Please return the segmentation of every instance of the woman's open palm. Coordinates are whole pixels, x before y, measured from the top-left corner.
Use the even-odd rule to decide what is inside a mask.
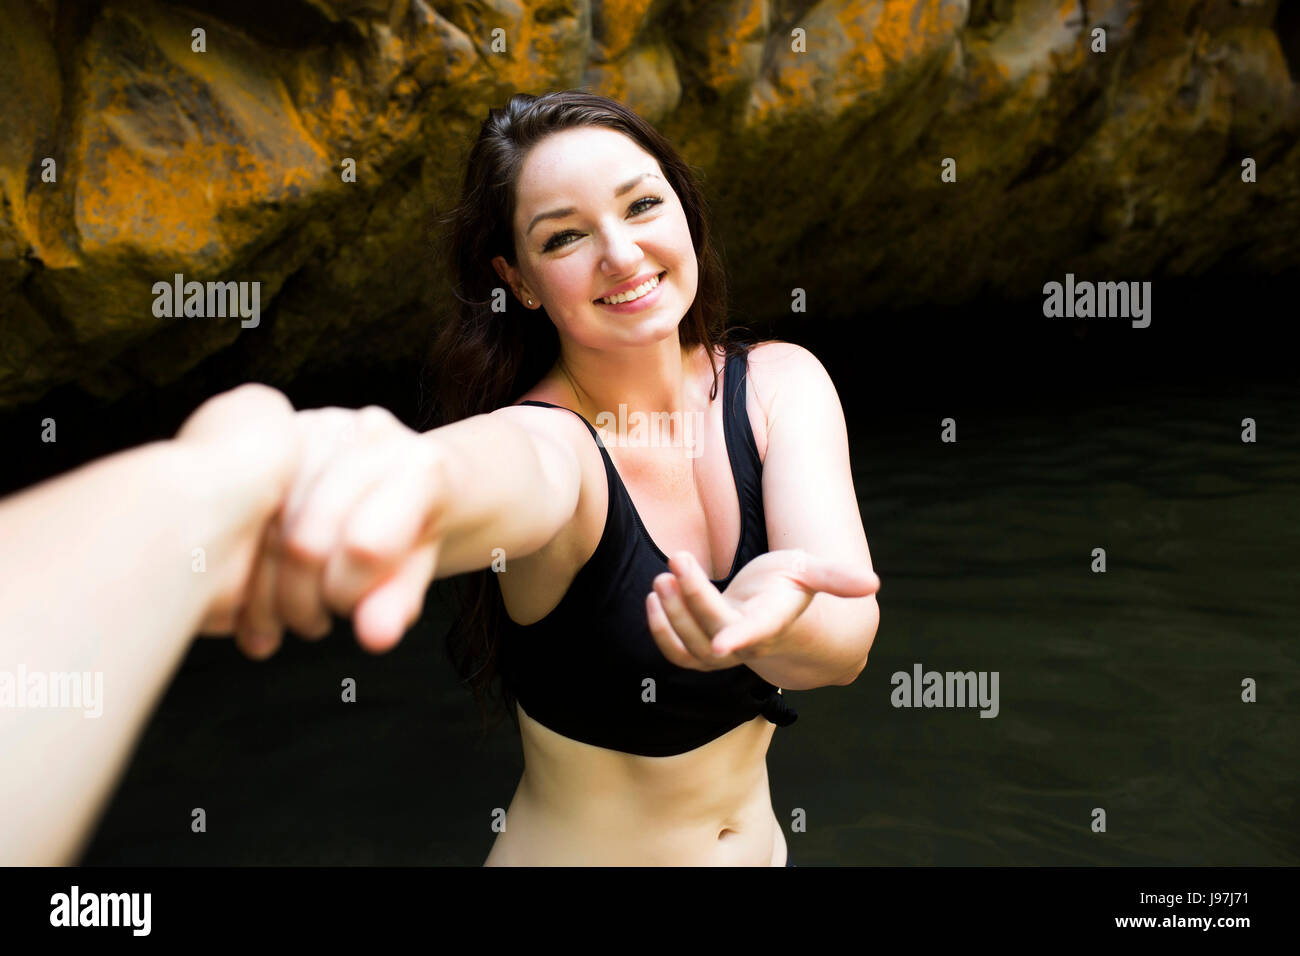
[[[795,548],[764,553],[745,565],[722,593],[714,586],[698,563],[685,551],[670,561],[670,572],[655,579],[655,589],[647,597],[647,616],[650,628],[661,651],[672,662],[687,669],[708,670],[730,668],[781,649],[782,639],[788,639],[789,629],[820,591],[843,597],[866,597],[879,591],[880,579],[868,568],[849,563],[822,559]]]

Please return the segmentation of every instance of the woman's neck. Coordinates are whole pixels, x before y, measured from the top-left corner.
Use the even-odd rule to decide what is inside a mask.
[[[704,351],[698,346],[680,347],[668,342],[669,347],[655,350],[620,350],[616,353],[595,351],[564,355],[556,362],[557,382],[571,397],[573,409],[593,424],[602,413],[621,419],[634,413],[674,415],[694,411],[699,403],[697,374]],[[621,414],[620,405],[627,410]]]

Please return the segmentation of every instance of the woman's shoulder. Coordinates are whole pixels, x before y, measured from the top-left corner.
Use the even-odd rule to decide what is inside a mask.
[[[800,355],[812,355],[804,347],[778,339],[770,339],[755,343],[748,349],[748,356],[750,360],[768,364]]]
[[[776,339],[745,343],[732,350],[741,354],[746,364],[751,366],[755,363],[769,363],[773,357],[789,354],[789,350],[802,350],[801,347]],[[716,343],[714,353],[715,363],[720,369],[729,357],[727,343]],[[706,346],[700,345],[698,354],[704,356]]]
[[[770,365],[800,354],[811,355],[803,347],[778,339],[768,339],[750,343],[745,343],[743,348],[745,363],[751,367],[755,365]],[[720,344],[716,347],[718,359],[724,361],[728,358],[725,345]]]
[[[588,471],[601,464],[598,455],[587,446],[592,446],[590,426],[580,414],[573,410],[567,395],[548,375],[511,402],[494,410],[493,414],[500,415],[529,430],[563,442],[574,449],[580,461],[594,457],[596,462],[586,462]],[[557,407],[551,408],[523,405],[524,401],[538,401]]]
[[[552,404],[565,405],[565,396],[554,377],[549,373],[522,394],[511,404],[517,404],[524,401],[542,401]]]
[[[759,341],[751,346],[746,353],[746,377],[749,385],[757,399],[765,421],[770,417],[771,403],[775,388],[781,377],[784,365],[788,362],[794,350],[803,351],[801,347],[776,339]]]
[[[767,396],[771,395],[776,386],[782,382],[802,379],[809,367],[820,364],[814,355],[802,346],[781,340],[773,339],[758,343],[751,347],[747,356],[748,373],[755,389]]]

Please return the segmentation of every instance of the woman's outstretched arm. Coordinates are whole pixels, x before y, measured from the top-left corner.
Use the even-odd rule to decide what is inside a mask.
[[[281,504],[297,463],[297,437],[292,406],[282,394],[265,386],[246,385],[204,403],[175,440],[147,444],[104,458],[0,500],[0,801],[0,865],[63,865],[77,863],[142,729],[203,622],[238,605],[265,524]]]
[[[385,652],[397,643],[420,613],[431,581],[489,567],[498,553],[513,558],[531,554],[551,541],[572,519],[581,495],[582,471],[576,450],[591,445],[589,436],[576,417],[520,405],[478,415],[423,433],[416,433],[379,408],[357,412],[352,437],[340,440],[323,415],[302,448],[304,463],[253,573],[249,604],[238,626],[240,643],[253,658],[273,655],[286,627],[306,636],[322,633],[328,613],[351,616],[360,645],[371,652]],[[267,641],[244,639],[246,629],[268,634]],[[306,421],[319,413],[310,410],[299,414]]]

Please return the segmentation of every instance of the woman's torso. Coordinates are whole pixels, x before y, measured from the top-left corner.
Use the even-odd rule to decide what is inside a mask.
[[[506,814],[506,830],[499,834],[485,865],[648,864],[681,865],[785,865],[786,845],[770,803],[765,756],[776,726],[760,715],[700,747],[669,757],[647,757],[599,747],[566,737],[535,721],[519,706],[518,711],[526,768]],[[713,373],[701,346],[692,361],[689,393],[701,415],[698,454],[690,458],[680,447],[627,447],[605,432],[600,435],[650,537],[664,552],[689,551],[712,578],[719,581],[730,567],[741,535],[741,507],[723,430],[725,373],[720,353],[718,397],[708,402]],[[603,460],[594,440],[585,451],[583,490],[574,519],[546,548],[511,563],[509,575],[497,575],[510,618],[523,625],[541,619],[561,601],[578,571],[597,549],[609,505]],[[752,360],[747,371],[746,412],[760,461],[767,457],[766,392]],[[577,402],[562,376],[552,372],[522,397],[575,409]]]

